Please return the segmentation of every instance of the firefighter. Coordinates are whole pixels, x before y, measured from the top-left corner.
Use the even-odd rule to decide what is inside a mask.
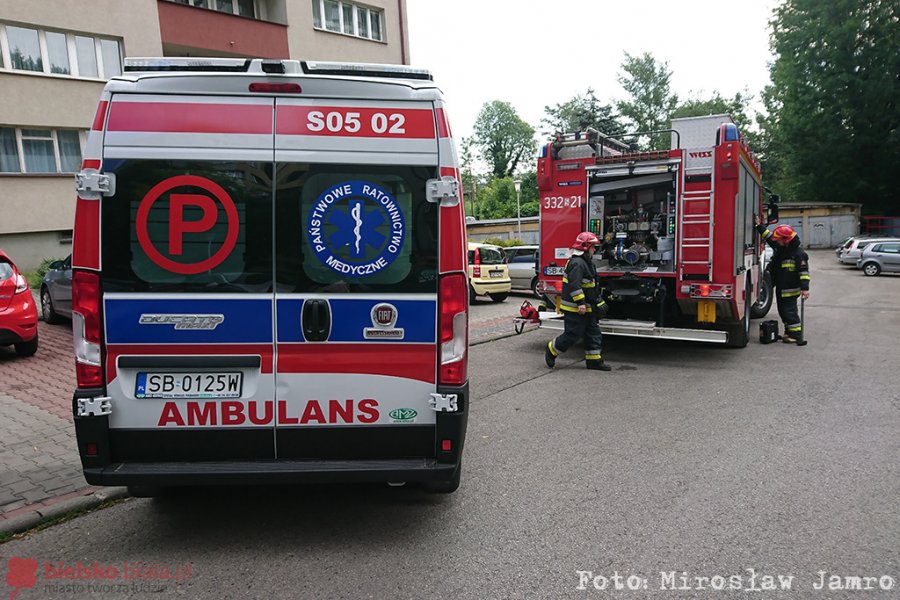
[[[549,368],[553,368],[557,357],[568,349],[580,339],[584,337],[586,367],[593,370],[610,371],[611,367],[605,364],[601,355],[601,344],[602,336],[597,320],[608,312],[608,307],[600,296],[596,281],[596,270],[591,260],[596,246],[600,244],[599,238],[591,232],[583,232],[578,234],[572,246],[572,255],[565,268],[560,306],[564,316],[564,333],[550,342],[545,350],[545,361]]]
[[[782,338],[783,342],[804,345],[802,326],[797,304],[798,296],[805,300],[809,297],[810,274],[808,256],[801,246],[799,237],[794,229],[788,225],[779,225],[770,230],[762,223],[758,214],[755,218],[756,229],[767,243],[775,250],[767,269],[771,269],[776,289],[777,309],[785,328],[785,334]]]

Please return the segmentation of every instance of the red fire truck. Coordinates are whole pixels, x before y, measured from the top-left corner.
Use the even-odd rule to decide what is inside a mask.
[[[671,135],[670,150],[634,152],[629,145],[592,130],[585,133],[562,135],[542,148],[536,165],[540,199],[539,292],[552,302],[558,301],[570,245],[580,231],[593,231],[603,241],[594,256],[600,286],[611,312],[599,323],[604,334],[711,342],[740,347],[747,345],[750,319],[766,316],[772,303],[771,283],[764,274],[763,245],[754,228],[754,214],[763,214],[763,190],[759,165],[729,115],[674,119],[670,131],[649,133]],[[562,329],[562,319],[558,312],[541,312],[541,326]],[[778,217],[770,204],[769,221]]]

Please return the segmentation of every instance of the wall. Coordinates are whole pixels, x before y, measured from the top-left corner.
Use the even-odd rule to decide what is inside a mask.
[[[368,7],[384,9],[384,18],[385,42],[368,40],[346,35],[314,29],[311,0],[293,0],[286,3],[287,18],[289,23],[288,36],[291,57],[300,60],[323,60],[357,62],[401,64],[409,64],[408,22],[406,12],[406,0],[375,0],[358,3]]]

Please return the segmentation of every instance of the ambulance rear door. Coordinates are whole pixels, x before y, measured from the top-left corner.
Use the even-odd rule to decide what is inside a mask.
[[[234,96],[118,93],[111,97],[104,137],[103,170],[114,179],[115,195],[101,199],[101,262],[107,389],[112,406],[109,420],[112,463],[263,460],[274,460],[274,346],[272,229],[273,99]]]
[[[304,98],[276,98],[275,203],[276,400],[281,407],[276,428],[276,451],[279,459],[346,460],[434,457],[435,453],[435,414],[429,403],[437,388],[438,232],[439,205],[426,199],[426,181],[438,177],[438,145],[434,105],[432,101],[310,98],[316,84],[303,83]]]

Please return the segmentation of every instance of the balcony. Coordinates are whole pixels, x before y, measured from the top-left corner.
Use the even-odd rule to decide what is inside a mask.
[[[233,56],[275,58],[289,58],[287,26],[283,25],[185,5],[165,0],[157,0],[161,38],[164,54],[168,56]]]

